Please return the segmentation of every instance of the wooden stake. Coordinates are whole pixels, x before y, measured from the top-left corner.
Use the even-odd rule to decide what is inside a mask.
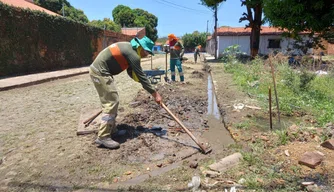
[[[271,88],[269,85],[269,108],[270,122],[270,128],[272,132],[272,112],[271,107],[272,109],[271,105],[272,101],[271,94]]]
[[[271,67],[271,71],[273,80],[274,86],[275,95],[277,108],[278,118],[279,126],[280,124],[280,117],[279,104],[277,92],[276,83],[275,79],[274,68],[272,64],[270,57],[271,58],[269,55],[269,62]]]

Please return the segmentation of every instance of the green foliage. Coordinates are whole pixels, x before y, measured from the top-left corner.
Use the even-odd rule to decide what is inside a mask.
[[[74,8],[75,7],[69,7],[65,6],[64,9],[64,13],[65,17],[78,22],[84,23],[88,23],[89,21],[87,17],[82,10]]]
[[[116,24],[117,23],[115,23],[109,18],[105,18],[101,21],[102,20],[93,20],[87,24],[93,26],[94,26],[101,29],[111,30],[117,32],[121,32],[121,26]]]
[[[59,16],[52,16],[43,12],[24,9],[16,8],[0,3],[0,26],[7,26],[5,27],[0,27],[0,66],[1,76],[6,76],[53,70],[87,65],[92,62],[93,54],[95,52],[92,39],[96,39],[98,35],[101,31],[94,27],[89,27]]]
[[[133,11],[136,17],[134,21],[134,25],[137,26],[141,27],[145,27],[146,33],[146,34],[152,41],[156,41],[157,37],[158,38],[157,34],[157,30],[156,28],[158,24],[158,18],[152,14],[144,10],[140,9],[133,9]]]
[[[334,99],[334,85],[333,83],[334,77],[329,75],[327,76],[316,76],[312,73],[307,71],[297,71],[289,67],[287,63],[279,64],[274,62],[278,97],[279,99],[280,110],[283,115],[292,115],[296,112],[303,114],[307,113],[315,116],[319,125],[323,125],[329,122],[334,122],[334,103],[332,102]],[[272,77],[270,72],[270,68],[265,65],[263,60],[259,59],[256,59],[251,62],[246,64],[239,63],[237,60],[233,60],[225,64],[224,68],[226,72],[232,73],[235,83],[243,88],[247,92],[252,95],[255,95],[265,102],[262,104],[268,107],[267,101],[268,97],[268,88],[270,85],[273,94],[273,87]],[[282,138],[282,143],[284,143],[283,136]]]
[[[89,20],[82,10],[74,8],[67,0],[34,0],[35,3],[40,6],[44,8],[59,14],[62,15],[63,15],[64,12],[65,17],[78,22],[84,23],[88,23]],[[64,9],[63,11],[63,7],[64,5]]]
[[[56,13],[60,13],[62,9],[63,5],[63,4],[68,7],[72,7],[70,3],[66,0],[34,0],[35,3],[40,6],[44,8],[54,12]]]
[[[229,46],[226,48],[224,50],[219,56],[223,62],[229,62],[235,60],[238,54],[242,54],[242,53],[239,48],[241,46],[236,44],[237,45],[233,45]]]
[[[314,32],[323,33],[325,38],[330,36],[325,33],[330,32],[328,29],[333,26],[334,16],[333,2],[328,0],[302,0],[304,1],[296,0],[264,0],[264,13],[266,16],[268,22],[273,26],[287,29],[292,32],[293,36],[298,36],[298,33],[304,31],[309,31]]]
[[[276,130],[276,132],[275,132],[278,137],[278,145],[286,145],[288,143],[289,139],[289,135],[287,131],[288,130]]]
[[[227,0],[201,0],[202,5],[206,6],[213,9],[216,8],[214,7],[218,5],[218,4],[223,2]]]
[[[195,31],[191,34],[186,33],[182,38],[183,44],[186,50],[187,49],[193,50],[196,46],[201,45],[203,47],[207,46],[206,45],[206,42],[207,34],[204,32],[201,33],[197,31]]]
[[[123,27],[145,27],[146,32],[146,36],[148,36],[152,41],[156,41],[157,37],[158,38],[157,34],[157,30],[156,28],[158,24],[158,18],[154,15],[144,10],[140,9],[133,9],[133,10],[129,7],[123,5],[119,5],[113,9],[112,14],[115,23],[120,25]]]
[[[123,5],[119,5],[115,7],[112,12],[113,19],[115,22],[123,27],[133,27],[134,22],[135,18],[135,15],[131,9],[132,8]]]
[[[165,44],[168,39],[168,37],[161,37],[157,39],[156,42],[158,42],[164,44]]]

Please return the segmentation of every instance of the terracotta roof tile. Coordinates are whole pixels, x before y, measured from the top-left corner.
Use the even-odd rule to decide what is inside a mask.
[[[29,1],[25,0],[0,0],[2,2],[9,5],[25,9],[29,9],[34,10],[41,11],[51,15],[60,16],[60,15],[56,13],[41,7],[36,5],[33,3]]]
[[[146,28],[140,27],[136,28],[121,28],[122,34],[128,35],[131,36],[136,36],[137,34],[138,33],[144,29]]]
[[[217,34],[220,36],[240,35],[238,36],[246,35],[250,35],[251,31],[251,28],[237,27],[222,27],[217,29]],[[281,34],[285,31],[277,28],[272,27],[262,26],[261,29],[261,35],[274,35]]]

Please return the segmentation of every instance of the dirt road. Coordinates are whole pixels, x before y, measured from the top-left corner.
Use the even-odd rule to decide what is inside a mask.
[[[130,79],[125,72],[115,77],[120,97],[120,106],[118,122],[118,129],[123,131],[123,135],[117,137],[122,146],[119,150],[113,151],[97,148],[93,143],[95,135],[76,136],[78,121],[82,114],[91,114],[100,107],[97,95],[88,75],[84,75],[2,92],[0,94],[1,105],[0,112],[0,143],[1,147],[0,156],[2,160],[0,167],[0,190],[22,190],[51,191],[56,190],[65,191],[77,189],[98,188],[107,188],[112,183],[124,181],[155,169],[159,169],[159,164],[163,167],[176,161],[184,155],[184,151],[197,152],[196,145],[164,111],[152,101],[149,94],[144,91],[139,84]],[[170,84],[161,83],[157,85],[167,105],[184,123],[196,136],[200,136],[206,126],[207,94],[206,74],[201,64],[195,65],[190,62],[183,67],[188,84],[182,85],[178,83]],[[168,134],[163,135],[147,132],[145,128],[153,126],[160,127]],[[161,57],[153,60],[153,68],[165,68],[165,58]],[[143,69],[151,69],[151,63],[149,59],[143,65]],[[128,104],[134,101],[139,101],[140,106],[132,107]],[[192,53],[187,55],[192,59]]]

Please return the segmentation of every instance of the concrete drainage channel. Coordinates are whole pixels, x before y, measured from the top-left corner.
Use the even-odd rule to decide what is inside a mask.
[[[223,118],[220,112],[218,105],[217,99],[213,82],[212,77],[210,72],[208,72],[208,92],[207,90],[208,96],[208,125],[211,128],[203,133],[202,137],[208,140],[210,144],[213,151],[212,153],[218,153],[223,150],[225,146],[234,143],[234,141],[229,132],[225,127]],[[109,186],[113,189],[128,188],[135,185],[139,184],[152,177],[158,176],[172,170],[177,168],[182,165],[183,161],[187,159],[188,161],[196,158],[197,161],[208,157],[208,155],[202,154],[200,153],[199,149],[192,148],[182,153],[182,157],[177,161],[169,165],[138,176],[126,181],[113,184]],[[193,158],[191,157],[196,154],[196,157]]]

